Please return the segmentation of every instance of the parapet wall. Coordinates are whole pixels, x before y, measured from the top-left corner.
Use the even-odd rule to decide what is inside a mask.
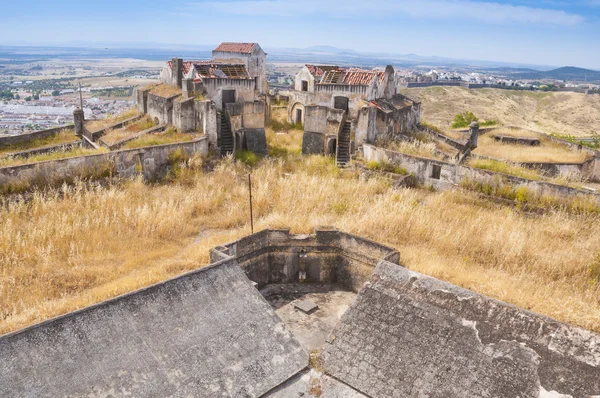
[[[65,181],[73,181],[76,177],[85,178],[98,178],[107,177],[111,174],[116,177],[130,177],[138,175],[142,175],[148,180],[160,179],[165,175],[170,166],[169,154],[179,149],[189,156],[196,154],[206,154],[208,150],[208,141],[206,137],[202,137],[194,141],[104,153],[21,165],[17,166],[0,168],[0,187],[4,187],[9,192],[23,190],[30,186],[42,186],[59,184]]]
[[[10,135],[0,136],[0,148],[8,146],[21,144],[33,140],[45,138],[53,136],[57,134],[62,130],[67,129],[72,129],[72,125],[58,127],[27,133],[15,135]]]
[[[404,167],[409,173],[414,174],[420,184],[429,185],[439,189],[448,189],[456,187],[466,181],[474,181],[484,184],[494,184],[501,181],[516,188],[523,187],[539,195],[576,197],[577,196],[592,196],[600,205],[600,195],[560,185],[527,179],[447,162],[408,155],[367,144],[363,144],[363,154],[365,161],[387,161]]]
[[[169,125],[173,125],[173,115],[174,103],[176,99],[180,97],[179,94],[174,96],[168,97],[163,97],[149,92],[147,98],[147,114],[154,119],[158,119],[159,123],[164,123]]]
[[[316,229],[313,235],[293,235],[286,229],[280,230],[265,230],[228,244],[211,249],[210,253],[212,262],[234,257],[252,281],[256,282],[261,288],[271,283],[291,283],[300,281],[300,273],[306,273],[305,283],[337,283],[357,292],[369,278],[378,261],[382,259],[395,263],[399,262],[399,253],[394,249],[366,239],[332,229]]]

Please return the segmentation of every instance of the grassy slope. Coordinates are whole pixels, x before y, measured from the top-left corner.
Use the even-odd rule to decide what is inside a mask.
[[[253,171],[255,229],[291,227],[293,233],[310,233],[316,226],[329,225],[391,245],[400,250],[404,266],[565,321],[600,331],[600,285],[595,282],[589,269],[600,246],[600,223],[597,216],[580,216],[558,212],[532,216],[511,208],[489,203],[470,193],[391,189],[389,180],[379,179],[364,180],[352,171],[339,171],[330,157],[299,157],[301,132],[293,129],[284,135],[268,131],[270,152],[283,157],[262,161]],[[0,210],[0,334],[121,294],[207,264],[209,248],[249,234],[246,179],[248,169],[242,163],[223,158],[212,173],[189,169],[181,173],[177,181],[167,185],[146,185],[139,181],[127,182],[120,186],[89,189],[81,185],[66,191],[63,198],[56,194],[38,194],[26,203],[4,203]]]
[[[414,88],[402,90],[402,93],[423,102],[423,120],[447,129],[457,113],[472,111],[482,120],[497,120],[506,125],[513,125],[536,130],[547,133],[555,133],[578,136],[587,136],[595,133],[600,134],[600,96],[589,95],[574,93],[552,93],[491,89],[470,90],[458,87],[430,87],[428,88]]]

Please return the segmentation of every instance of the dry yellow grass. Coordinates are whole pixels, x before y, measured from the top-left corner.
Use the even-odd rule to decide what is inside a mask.
[[[24,143],[7,146],[0,148],[0,156],[6,155],[11,153],[24,151],[36,148],[61,144],[78,141],[78,137],[74,133],[73,127],[60,130],[57,134],[50,137],[42,138],[29,141]]]
[[[102,153],[107,151],[107,149],[103,148],[97,150],[88,148],[75,147],[75,148],[65,150],[61,150],[25,157],[16,157],[0,158],[0,167],[7,167],[20,165],[38,162],[62,159],[81,156],[97,154]]]
[[[410,142],[406,141],[390,141],[388,142],[384,142],[378,143],[378,145],[391,150],[394,151],[406,154],[425,158],[443,160],[443,158],[435,152],[439,147],[433,142],[414,141]],[[444,144],[440,144],[442,147]],[[447,146],[443,147],[447,149]]]
[[[593,281],[589,269],[600,246],[600,221],[597,216],[579,216],[558,212],[537,216],[526,215],[517,210],[489,203],[470,193],[391,189],[389,180],[374,178],[364,181],[356,173],[340,171],[329,157],[307,157],[300,161],[294,156],[264,160],[253,172],[255,229],[289,227],[296,233],[310,233],[316,226],[329,225],[388,244],[400,250],[404,266],[547,315],[600,332],[600,286]],[[209,263],[208,249],[248,234],[249,230],[246,178],[248,170],[240,163],[224,158],[211,173],[196,172],[183,173],[178,182],[168,185],[147,185],[137,180],[120,186],[91,188],[84,185],[66,188],[62,197],[57,194],[38,194],[26,202],[4,202],[0,209],[0,334],[166,279]],[[280,142],[278,147],[292,153],[293,149]]]
[[[107,145],[112,145],[124,139],[129,138],[145,130],[155,126],[155,124],[152,120],[150,116],[146,115],[139,120],[124,127],[119,129],[107,131],[101,138]]]
[[[600,133],[600,96],[572,93],[538,92],[492,89],[484,89],[470,90],[459,87],[431,87],[405,89],[401,92],[423,103],[423,119],[444,129],[448,129],[455,115],[462,112],[471,111],[477,115],[481,120],[497,120],[505,125],[518,126],[547,133],[555,133],[564,135],[587,136]]]
[[[153,94],[164,97],[171,97],[175,95],[181,94],[181,89],[172,86],[167,84],[157,84],[159,85],[152,86],[150,92]]]
[[[564,146],[552,141],[546,136],[542,134],[536,134],[529,131],[502,128],[480,136],[478,140],[478,148],[473,152],[477,154],[515,162],[550,163],[583,163],[590,155],[584,152],[571,150]],[[540,138],[540,146],[529,146],[498,142],[491,136],[496,134],[510,136],[521,137]]]
[[[139,113],[135,107],[115,116],[110,116],[104,119],[86,121],[85,124],[86,129],[91,132],[95,132],[105,128],[111,125],[138,115]]]

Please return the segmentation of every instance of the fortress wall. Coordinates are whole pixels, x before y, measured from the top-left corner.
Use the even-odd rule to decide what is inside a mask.
[[[180,149],[190,156],[196,154],[206,154],[208,150],[208,141],[206,137],[202,137],[190,142],[170,144],[90,155],[0,168],[0,186],[9,192],[15,192],[33,187],[50,186],[74,180],[76,178],[104,178],[110,175],[122,177],[130,177],[142,174],[148,180],[156,180],[164,177],[170,168],[169,154]]]
[[[51,137],[57,134],[62,130],[67,129],[72,129],[73,127],[71,124],[66,126],[58,127],[42,130],[22,134],[14,135],[6,135],[0,136],[0,148],[12,145],[16,145],[25,143],[33,140]]]
[[[195,106],[194,102],[194,98],[190,98],[185,100],[175,101],[173,107],[173,122],[174,126],[182,132],[190,132],[196,130]]]
[[[180,94],[174,96],[168,97],[163,97],[149,92],[147,100],[147,114],[154,119],[158,119],[159,123],[164,123],[169,125],[173,125],[173,113],[174,103],[177,98],[180,97]]]
[[[524,187],[534,193],[541,195],[574,197],[579,196],[592,196],[600,205],[600,195],[564,186],[541,181],[537,181],[451,163],[408,155],[373,146],[368,144],[363,144],[363,152],[365,161],[385,161],[397,164],[407,169],[409,173],[414,174],[420,184],[432,186],[437,189],[453,189],[466,180],[493,185],[499,183],[510,185],[516,188]]]
[[[399,259],[399,253],[393,249],[365,239],[331,229],[315,229],[315,234],[305,235],[293,235],[287,230],[266,230],[211,250],[211,260],[223,259],[227,256],[234,256],[250,279],[258,284],[260,288],[272,283],[285,283],[298,282],[300,272],[306,272],[306,283],[338,283],[354,291],[358,291],[370,276],[377,262],[382,259],[397,263]]]

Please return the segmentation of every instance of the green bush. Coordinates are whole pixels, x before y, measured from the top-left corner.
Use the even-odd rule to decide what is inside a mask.
[[[460,128],[469,127],[472,122],[480,120],[471,112],[469,111],[465,111],[467,112],[457,114],[454,119],[452,123],[452,128]]]
[[[251,167],[253,167],[257,165],[260,159],[258,155],[250,151],[240,150],[235,152],[235,159],[240,161]]]
[[[367,168],[371,170],[388,172],[403,175],[407,175],[408,173],[406,169],[394,164],[383,161],[371,161],[367,163]]]

